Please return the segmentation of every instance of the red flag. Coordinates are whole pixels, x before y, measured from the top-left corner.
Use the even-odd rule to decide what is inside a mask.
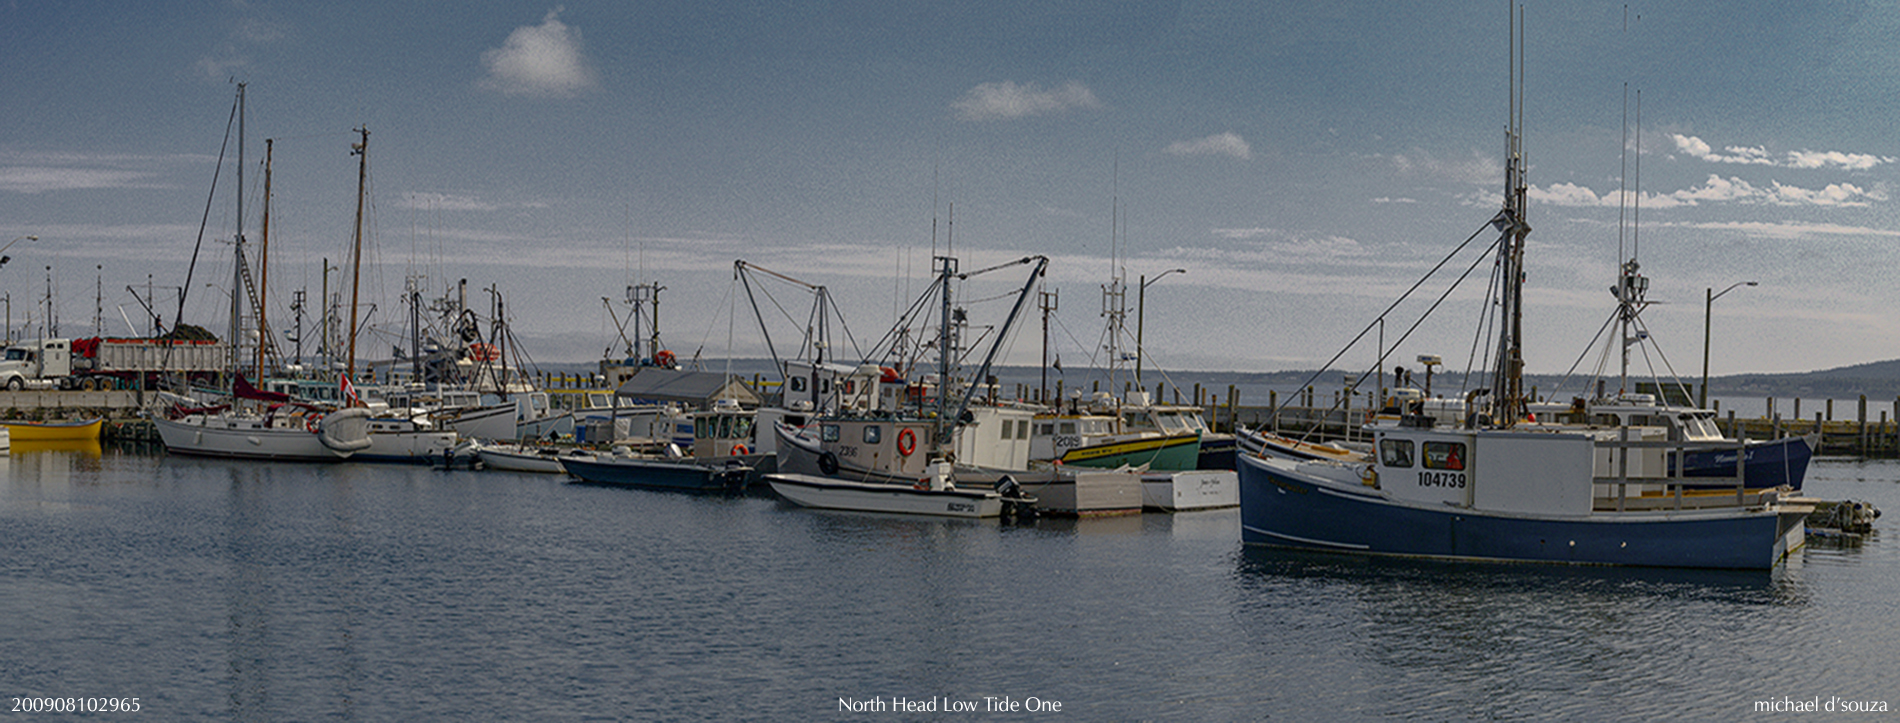
[[[350,380],[346,375],[340,378],[340,388],[343,399],[347,402],[348,406],[355,406],[361,403]]]

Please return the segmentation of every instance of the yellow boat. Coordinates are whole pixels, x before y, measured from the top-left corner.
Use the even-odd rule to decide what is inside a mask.
[[[16,420],[0,420],[0,426],[7,428],[12,442],[26,442],[88,440],[100,440],[103,418],[93,418],[87,420],[40,422],[32,422]]]

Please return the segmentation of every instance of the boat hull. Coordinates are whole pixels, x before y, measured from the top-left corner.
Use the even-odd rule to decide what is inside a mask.
[[[1118,441],[1073,448],[1065,451],[1059,460],[1060,464],[1095,468],[1142,467],[1153,470],[1190,470],[1199,468],[1201,443],[1198,433],[1164,437],[1158,436]]]
[[[714,466],[688,460],[649,459],[619,456],[605,456],[594,458],[562,457],[560,462],[569,474],[585,482],[594,484],[701,492],[737,491],[744,489],[750,468],[740,465]]]
[[[369,447],[352,455],[350,459],[359,461],[405,463],[414,464],[431,464],[443,461],[447,453],[457,445],[458,437],[454,431],[426,431],[370,432],[369,439],[371,443]]]
[[[74,422],[33,423],[29,422],[0,422],[6,429],[10,439],[25,442],[50,441],[99,440],[103,422],[103,418],[94,418],[89,420]]]
[[[776,494],[800,506],[825,509],[973,518],[999,517],[1003,513],[1004,498],[996,492],[984,490],[927,490],[899,484],[858,482],[804,474],[780,473],[765,476]]]
[[[1234,470],[1239,447],[1237,437],[1225,434],[1203,434],[1201,441],[1196,469],[1201,470]]]
[[[592,456],[570,450],[563,454],[556,454],[557,450],[509,445],[504,446],[484,445],[477,450],[484,467],[498,470],[554,474],[566,474],[562,459],[572,456]]]
[[[1142,476],[1142,504],[1144,508],[1172,512],[1236,507],[1239,503],[1237,473],[1231,469],[1149,473]]]
[[[350,457],[368,446],[368,414],[360,409],[346,409],[330,413],[317,431],[297,424],[285,426],[264,423],[248,417],[235,418],[194,416],[179,420],[155,418],[154,423],[168,452],[195,456],[284,461],[339,461]]]
[[[1735,569],[1770,569],[1802,544],[1804,509],[1740,509],[1702,514],[1656,512],[1570,517],[1506,516],[1459,509],[1440,510],[1391,502],[1370,488],[1360,492],[1300,474],[1296,463],[1242,456],[1238,469],[1243,543],[1349,553],[1469,560]]]
[[[1765,442],[1750,442],[1746,445],[1742,468],[1745,487],[1749,489],[1771,489],[1785,485],[1794,490],[1801,490],[1813,449],[1807,437],[1796,436]],[[1685,455],[1683,477],[1734,477],[1736,458],[1733,450],[1690,452]],[[1687,487],[1694,489],[1703,487],[1692,483]],[[1730,484],[1722,488],[1733,489]]]

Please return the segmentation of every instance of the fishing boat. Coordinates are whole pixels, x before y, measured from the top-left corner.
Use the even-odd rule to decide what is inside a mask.
[[[1217,432],[1207,423],[1203,409],[1195,406],[1154,402],[1146,391],[1131,391],[1117,408],[1124,430],[1157,432],[1167,435],[1194,433],[1198,435],[1199,446],[1196,464],[1191,469],[1233,471],[1238,442],[1235,435]],[[1174,469],[1157,465],[1156,469]]]
[[[1627,435],[1529,423],[1522,374],[1524,243],[1529,233],[1518,96],[1513,88],[1513,111],[1507,134],[1504,208],[1488,224],[1500,233],[1495,246],[1498,286],[1492,307],[1499,314],[1490,385],[1464,424],[1441,427],[1422,414],[1375,431],[1376,458],[1369,464],[1242,457],[1239,461],[1242,539],[1249,544],[1349,553],[1467,560],[1742,569],[1772,569],[1805,542],[1803,521],[1813,507],[1784,500],[1780,490],[1748,491],[1739,475],[1724,479],[1721,493],[1690,492],[1679,475],[1640,475],[1625,468],[1610,477],[1598,474],[1598,454],[1605,452],[1626,458],[1655,449],[1685,453],[1721,450],[1727,443],[1686,441],[1640,442]]]
[[[944,390],[953,378],[952,281],[1020,264],[1034,265],[973,380],[953,403],[950,393],[937,393],[935,413],[929,417],[901,414],[888,410],[852,412],[850,404],[841,404],[830,414],[819,415],[807,426],[819,429],[817,473],[794,471],[799,465],[789,458],[798,454],[800,436],[786,433],[789,425],[777,425],[781,471],[764,477],[774,491],[788,501],[806,507],[862,511],[966,517],[992,517],[1030,508],[1036,501],[1008,477],[997,480],[992,488],[960,488],[953,458],[955,426],[969,411],[979,381],[985,378],[1036,282],[1043,275],[1049,260],[1037,255],[972,273],[958,273],[956,258],[937,257],[938,277],[924,296],[940,295],[942,322],[938,329],[938,377]],[[880,399],[881,374],[853,392],[869,399]],[[921,303],[913,306],[913,314],[927,307]]]
[[[0,427],[6,428],[6,436],[15,441],[26,442],[83,440],[99,440],[104,418],[95,417],[90,419],[76,420],[33,422],[21,420],[0,420]]]
[[[1240,452],[1248,456],[1266,456],[1296,461],[1325,460],[1350,463],[1362,463],[1370,460],[1370,456],[1365,452],[1354,450],[1330,442],[1312,442],[1290,438],[1267,431],[1242,428],[1236,436]]]
[[[699,492],[736,492],[745,489],[752,468],[735,460],[720,463],[693,459],[679,452],[675,446],[670,455],[635,454],[622,449],[590,457],[564,456],[557,458],[567,473],[586,483]]]

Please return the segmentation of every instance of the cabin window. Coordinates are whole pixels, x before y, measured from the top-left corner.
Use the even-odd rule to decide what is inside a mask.
[[[1020,420],[1017,429],[1016,439],[1021,440],[1028,440],[1031,422],[1026,420]]]
[[[1059,424],[1061,434],[1068,435],[1076,434],[1077,429],[1075,421],[1066,421]]]
[[[732,417],[728,416],[718,416],[719,424],[717,439],[728,439],[732,437]]]
[[[1413,466],[1414,444],[1411,440],[1389,439],[1380,441],[1380,456],[1382,465],[1389,467],[1403,467],[1408,468]]]
[[[1038,426],[1038,435],[1046,437],[1054,435],[1054,425],[1050,423],[1043,423]]]
[[[1465,469],[1466,450],[1464,443],[1446,442],[1424,442],[1423,447],[1423,466],[1430,469],[1439,469],[1461,471]]]
[[[792,377],[790,380],[790,389],[794,392],[802,392],[807,389],[805,377]]]
[[[840,440],[840,425],[830,424],[821,425],[821,441],[826,442],[836,442]]]
[[[831,378],[820,379],[820,393],[824,393],[827,394],[831,392]]]
[[[842,384],[843,393],[847,395],[854,394],[855,392],[855,380],[845,380]]]
[[[696,439],[706,439],[710,438],[712,431],[712,427],[711,420],[706,418],[694,419],[694,435]]]
[[[881,440],[881,425],[866,425],[863,429],[863,442],[866,444],[878,444]]]
[[[733,432],[732,437],[736,439],[750,439],[752,434],[753,420],[751,417],[739,417],[733,419]]]
[[[1011,439],[1014,425],[1014,420],[1005,419],[1001,421],[1001,426],[999,436],[1000,439]]]

